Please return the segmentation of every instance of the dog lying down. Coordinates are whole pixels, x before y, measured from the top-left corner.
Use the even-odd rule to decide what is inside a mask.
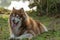
[[[13,40],[18,39],[24,39],[25,38],[32,39],[32,37],[34,37],[44,32],[47,32],[48,31],[46,27],[41,23],[35,20],[34,20],[30,17],[28,15],[24,10],[23,8],[22,8],[18,10],[17,11],[14,7],[12,11],[11,12],[11,13],[9,17],[9,21],[10,27],[9,26],[10,32],[10,40],[15,39]]]

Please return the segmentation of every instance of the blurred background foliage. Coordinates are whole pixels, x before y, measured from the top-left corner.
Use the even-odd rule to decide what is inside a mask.
[[[60,17],[60,0],[34,0],[34,3],[30,4],[29,7],[32,8],[35,6],[37,6],[37,15],[41,16],[44,15],[57,17]]]
[[[0,7],[0,14],[10,14],[10,10],[6,9],[2,7]]]
[[[35,15],[41,16],[45,15],[49,16],[53,17],[51,16],[56,17],[60,17],[59,14],[60,16],[60,0],[21,0],[24,2],[25,1],[29,1],[30,2],[29,7],[32,8],[36,6],[38,8],[36,10],[37,14]],[[6,6],[10,4],[12,0],[9,0],[10,1],[6,0],[0,0],[0,5],[2,6]],[[14,1],[21,1],[19,0],[13,0]]]
[[[36,11],[34,11],[38,13],[35,15],[41,16],[46,15],[50,17],[56,17],[56,18],[60,17],[60,0],[21,0],[24,2],[25,1],[29,1],[30,2],[29,6],[30,8],[37,7]],[[3,6],[1,7],[6,6],[10,4],[12,0],[5,0],[0,0],[0,6]],[[19,0],[13,0],[14,1],[21,1]]]

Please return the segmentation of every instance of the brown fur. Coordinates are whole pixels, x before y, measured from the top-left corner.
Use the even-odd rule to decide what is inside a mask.
[[[39,22],[34,20],[26,14],[25,13],[23,9],[17,10],[13,8],[12,13],[10,15],[10,19],[13,13],[16,14],[18,14],[21,18],[22,16],[23,21],[22,19],[22,24],[20,28],[19,27],[20,31],[15,35],[19,36],[21,35],[26,31],[28,33],[30,33],[34,36],[38,35],[46,31],[45,30],[42,26],[44,26]],[[11,23],[10,21],[10,25],[11,27]],[[26,16],[26,18],[23,17]],[[11,30],[13,29],[12,27]]]

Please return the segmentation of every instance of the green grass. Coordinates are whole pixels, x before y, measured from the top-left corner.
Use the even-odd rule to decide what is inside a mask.
[[[8,40],[9,37],[9,28],[8,28],[8,15],[0,15],[0,40]],[[60,31],[58,30],[58,31],[57,30],[56,31],[48,31],[47,33],[43,33],[44,34],[38,35],[38,36],[33,38],[32,40],[60,40]],[[37,20],[43,23],[44,25],[48,27],[50,22],[52,21],[52,18],[50,18],[46,16],[43,16],[43,17],[38,17],[39,16],[33,15],[33,14],[29,14],[29,16],[30,16],[36,20]],[[60,24],[56,25],[54,25],[60,27]],[[59,26],[58,25],[59,25]],[[24,40],[25,40],[25,39]]]
[[[9,36],[9,32],[8,23],[8,19],[7,15],[0,15],[0,24],[1,34],[0,32],[1,36],[0,34],[0,40],[6,40]]]

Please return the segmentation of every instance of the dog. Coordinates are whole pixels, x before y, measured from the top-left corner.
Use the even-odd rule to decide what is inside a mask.
[[[22,8],[18,10],[13,7],[13,11],[12,9],[10,16],[9,17],[9,22],[10,28],[9,26],[10,32],[10,39],[24,39],[25,38],[32,39],[32,37],[34,37],[41,34],[41,33],[49,31],[47,29],[42,23],[35,20],[28,16],[28,15],[24,10],[23,8]]]

